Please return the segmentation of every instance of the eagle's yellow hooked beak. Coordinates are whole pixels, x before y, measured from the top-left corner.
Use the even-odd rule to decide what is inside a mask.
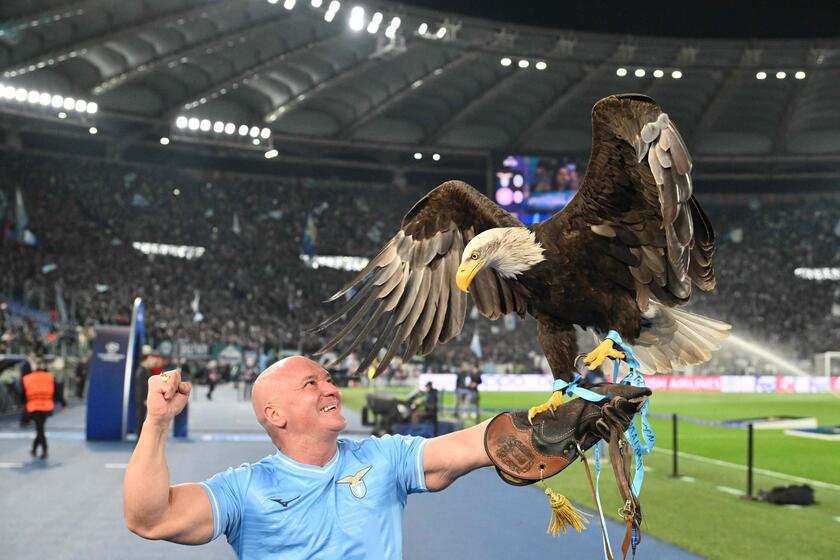
[[[457,287],[466,293],[468,293],[468,289],[473,279],[482,268],[485,263],[485,259],[470,259],[460,265],[456,275],[456,283]]]

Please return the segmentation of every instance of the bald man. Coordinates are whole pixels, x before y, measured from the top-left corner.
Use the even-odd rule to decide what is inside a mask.
[[[127,528],[144,538],[186,544],[204,544],[224,534],[239,558],[366,559],[402,558],[402,515],[408,494],[446,489],[457,478],[477,468],[490,465],[483,443],[486,422],[465,430],[431,439],[402,436],[389,436],[353,441],[338,437],[346,425],[341,406],[341,394],[325,369],[303,357],[290,357],[273,364],[258,377],[253,387],[252,402],[257,421],[264,427],[278,451],[262,460],[220,473],[205,482],[171,485],[164,452],[168,422],[186,406],[191,386],[181,381],[177,370],[149,379],[147,418],[126,472],[124,484],[124,512]]]

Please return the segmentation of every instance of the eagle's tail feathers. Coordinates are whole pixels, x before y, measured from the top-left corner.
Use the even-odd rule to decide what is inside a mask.
[[[675,370],[683,370],[689,366],[704,363],[710,359],[713,351],[718,350],[722,342],[728,335],[731,329],[731,325],[711,318],[674,308],[667,307],[652,300],[644,315],[642,331],[634,346],[634,353],[642,365],[642,371],[646,373],[669,373]]]

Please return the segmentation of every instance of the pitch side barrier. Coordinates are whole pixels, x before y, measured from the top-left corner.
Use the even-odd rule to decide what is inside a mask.
[[[672,375],[645,375],[645,383],[654,393],[661,392],[709,392],[732,393],[811,393],[840,392],[840,376],[829,377],[825,376],[816,377],[761,375],[690,376]],[[479,388],[481,392],[545,392],[550,390],[554,378],[549,374],[506,374],[488,373],[482,375],[482,382]],[[437,390],[455,391],[456,374],[428,373],[418,376],[418,387],[422,387],[430,380]]]
[[[649,413],[648,416],[657,419],[672,419],[672,477],[679,477],[679,466],[678,462],[679,452],[679,423],[683,422],[706,426],[736,429],[746,429],[747,435],[747,484],[745,498],[753,499],[754,444],[754,423],[750,421],[713,421],[702,419],[680,416],[676,414]]]

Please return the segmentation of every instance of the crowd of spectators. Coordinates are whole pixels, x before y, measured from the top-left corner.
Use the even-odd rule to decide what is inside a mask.
[[[0,239],[0,290],[7,297],[73,324],[128,323],[132,300],[139,295],[146,303],[146,324],[151,341],[177,340],[311,351],[323,342],[323,337],[302,333],[335,309],[320,303],[352,277],[352,272],[306,267],[300,257],[307,214],[318,208],[317,254],[371,257],[396,230],[405,211],[433,185],[403,186],[293,177],[242,176],[211,171],[0,153],[0,187],[8,202],[4,222],[8,228],[15,218],[15,191],[20,188],[36,246]],[[840,282],[818,282],[794,276],[797,267],[840,267],[840,197],[824,195],[699,195],[718,233],[716,261],[718,288],[713,294],[698,294],[689,309],[732,323],[736,333],[792,359],[809,358],[812,353],[840,348]],[[533,319],[488,321],[470,316],[459,339],[439,349],[426,360],[430,369],[457,368],[465,359],[474,360],[470,345],[478,331],[484,361],[496,364],[504,371],[533,371],[543,367]],[[133,248],[134,241],[205,247],[203,255],[192,259],[144,254]],[[743,356],[733,354],[711,366],[726,373],[751,367]],[[3,318],[3,337],[21,336],[22,330]]]

